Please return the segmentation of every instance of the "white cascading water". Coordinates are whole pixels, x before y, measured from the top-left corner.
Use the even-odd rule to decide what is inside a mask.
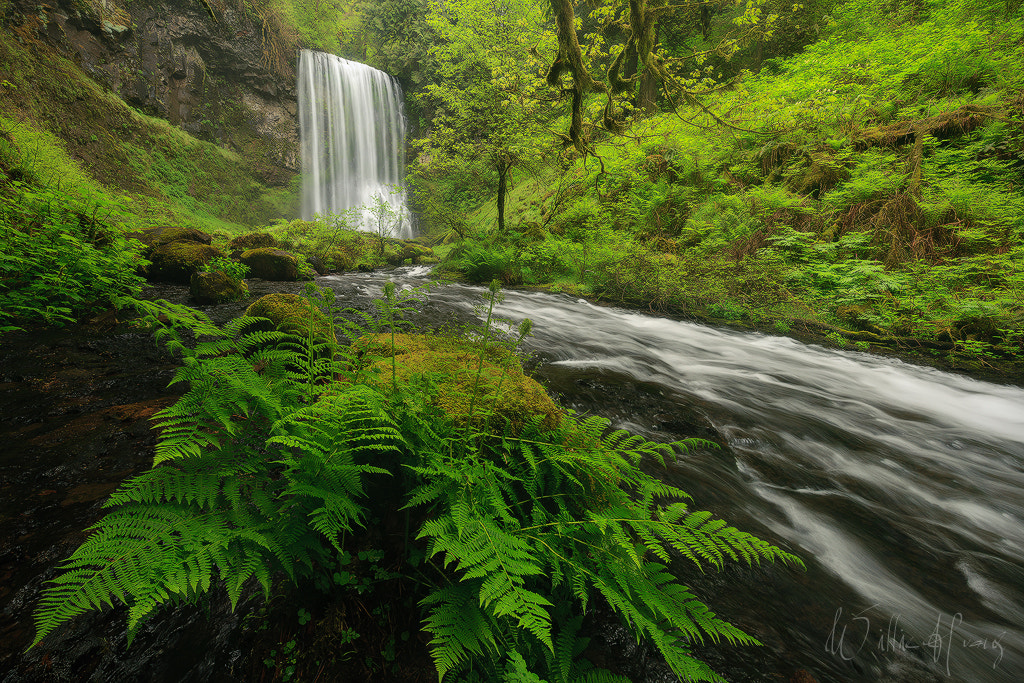
[[[384,232],[393,237],[412,238],[412,228],[403,181],[403,169],[406,126],[401,86],[388,74],[361,63],[353,62],[327,53],[304,50],[299,55],[298,100],[303,178],[303,196],[302,215],[304,219],[350,212],[349,222],[364,230],[380,232],[383,221]]]

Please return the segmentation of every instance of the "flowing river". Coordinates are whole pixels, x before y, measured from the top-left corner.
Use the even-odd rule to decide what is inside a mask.
[[[778,567],[755,576],[736,575],[738,585],[716,588],[734,613],[709,598],[710,605],[766,643],[801,661],[822,680],[1018,682],[1024,679],[1024,391],[864,353],[822,348],[782,337],[725,330],[594,305],[564,296],[508,291],[497,313],[512,320],[533,319],[534,333],[524,346],[539,358],[535,374],[577,411],[606,415],[616,425],[658,440],[704,435],[723,446],[681,455],[665,477],[694,496],[694,508],[709,509],[734,524],[784,546],[806,560],[808,571]],[[430,293],[430,304],[465,318],[480,301],[482,289],[450,284]],[[378,276],[323,278],[343,296],[376,295],[383,280]]]

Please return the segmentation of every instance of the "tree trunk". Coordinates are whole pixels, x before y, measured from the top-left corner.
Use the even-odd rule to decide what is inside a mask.
[[[500,232],[504,232],[505,224],[504,216],[505,208],[506,196],[508,188],[508,177],[512,164],[506,161],[498,161],[497,163],[498,179],[499,177],[497,200],[498,227]]]
[[[656,74],[649,68],[644,70],[640,82],[636,100],[636,107],[644,112],[645,116],[652,116],[658,112],[657,101],[657,96],[659,81]],[[657,45],[658,40],[659,26],[655,23],[653,45]]]

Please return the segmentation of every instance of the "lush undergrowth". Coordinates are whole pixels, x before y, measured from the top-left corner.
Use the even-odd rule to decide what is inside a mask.
[[[0,115],[0,327],[0,333],[27,323],[66,324],[98,308],[109,308],[121,296],[140,291],[143,279],[135,273],[141,263],[136,244],[124,238],[125,202],[98,183],[68,156],[56,137],[25,125],[18,125]]]
[[[241,318],[220,329],[198,312],[160,302],[140,304],[171,350],[184,356],[175,380],[189,385],[179,402],[156,416],[162,430],[153,469],[125,483],[107,504],[110,511],[45,592],[37,610],[37,643],[67,619],[117,601],[128,606],[129,641],[152,612],[165,603],[193,602],[224,584],[234,606],[251,580],[270,598],[275,575],[320,589],[334,605],[375,604],[367,594],[387,586],[389,598],[419,612],[424,638],[392,633],[389,648],[362,651],[355,620],[324,624],[334,653],[312,663],[290,644],[290,672],[347,680],[395,675],[397,650],[418,662],[426,640],[439,680],[500,681],[626,681],[621,675],[595,667],[586,655],[585,617],[599,604],[657,650],[676,673],[688,680],[723,680],[689,652],[694,641],[758,642],[715,614],[668,569],[674,563],[694,564],[703,569],[778,560],[799,565],[798,558],[686,505],[686,493],[656,480],[639,466],[663,464],[695,442],[657,444],[607,428],[607,421],[559,412],[541,390],[523,412],[510,410],[502,392],[521,401],[527,380],[512,349],[531,331],[527,320],[500,344],[493,309],[499,293],[495,282],[483,303],[487,324],[471,340],[447,338],[424,341],[394,331],[418,292],[396,294],[394,284],[387,285],[376,315],[355,311],[340,320],[348,337],[378,333],[346,348],[319,333],[319,319],[338,314],[328,294],[308,287],[309,324],[297,335],[266,331],[259,319]],[[192,348],[184,342],[183,330],[202,340]],[[313,615],[303,607],[297,616],[304,625]],[[379,611],[381,620],[401,617]]]
[[[494,230],[494,200],[462,214],[459,231],[470,238],[453,243],[445,267],[474,281],[547,286],[684,315],[771,328],[824,331],[835,344],[866,348],[879,344],[939,355],[958,364],[982,365],[1021,358],[1024,353],[1024,56],[1024,9],[1018,5],[966,1],[889,9],[865,2],[847,2],[834,10],[826,37],[792,58],[768,60],[758,75],[747,73],[707,102],[729,125],[696,116],[697,127],[666,113],[639,121],[625,135],[597,142],[592,156],[561,155],[559,164],[520,179],[508,194],[509,227],[503,234]]]

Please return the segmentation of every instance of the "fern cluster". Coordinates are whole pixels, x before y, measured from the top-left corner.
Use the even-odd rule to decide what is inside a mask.
[[[201,313],[178,305],[140,303],[154,321],[161,313],[172,322],[158,331],[170,349],[182,353],[182,364],[172,382],[188,382],[188,391],[173,405],[155,416],[162,431],[152,469],[124,484],[105,505],[113,510],[92,527],[90,537],[63,565],[64,573],[45,591],[36,612],[36,644],[61,623],[81,613],[118,600],[129,607],[129,640],[144,619],[162,603],[192,599],[223,579],[234,605],[248,579],[255,579],[269,595],[272,574],[282,570],[294,581],[310,575],[338,544],[338,535],[362,523],[363,508],[359,502],[365,476],[388,472],[369,464],[378,452],[396,449],[402,440],[379,394],[361,385],[323,382],[324,362],[311,337],[301,342],[280,332],[246,331],[262,319],[242,317],[220,329]],[[190,348],[179,330],[188,329],[200,340]]]
[[[653,644],[677,674],[692,680],[722,680],[690,652],[690,643],[707,640],[749,644],[757,641],[717,616],[669,571],[677,559],[717,569],[729,562],[758,563],[761,559],[800,563],[793,555],[688,507],[686,493],[641,471],[641,460],[664,462],[697,441],[655,444],[622,431],[609,432],[607,420],[566,415],[555,429],[536,418],[524,426],[496,433],[493,420],[456,420],[427,399],[438,378],[427,377],[401,382],[364,382],[368,360],[334,344],[318,343],[312,320],[305,338],[260,329],[260,319],[242,318],[219,328],[201,313],[161,302],[139,304],[154,321],[159,314],[171,322],[157,332],[184,362],[173,381],[189,383],[185,396],[157,416],[162,431],[153,468],[122,486],[106,504],[111,510],[44,593],[36,614],[36,644],[60,624],[84,612],[120,602],[128,607],[129,638],[160,604],[192,600],[223,580],[233,605],[253,578],[268,596],[276,571],[294,581],[317,580],[369,515],[403,515],[414,524],[416,552],[407,552],[408,570],[424,588],[420,603],[439,680],[549,681],[624,681],[584,659],[583,619],[599,600],[609,606],[632,632]],[[393,329],[405,302],[389,287],[375,317],[364,314],[348,331]],[[390,477],[398,504],[385,511],[365,493],[376,477]],[[333,310],[329,295],[310,288],[310,300]],[[185,329],[198,341],[186,343]]]
[[[483,660],[514,669],[519,661],[554,681],[594,680],[585,660],[576,657],[582,649],[578,633],[583,617],[595,599],[603,599],[632,632],[652,642],[677,674],[692,680],[721,680],[709,667],[689,654],[689,642],[725,639],[731,643],[754,644],[755,640],[713,613],[669,572],[669,563],[678,558],[719,569],[727,562],[755,563],[763,559],[800,563],[797,558],[706,513],[688,509],[685,492],[656,480],[638,467],[643,458],[662,460],[697,443],[654,444],[622,431],[607,433],[608,421],[595,417],[583,420],[569,417],[555,430],[544,430],[536,420],[517,438],[491,434],[474,442],[482,447],[468,452],[449,442],[419,444],[422,464],[411,467],[421,482],[410,494],[408,506],[430,510],[418,536],[428,541],[428,556],[438,557],[453,581],[434,590],[422,602],[430,609],[424,625],[432,635],[433,655],[440,678]],[[524,676],[510,677],[505,671],[506,680],[532,680]]]

